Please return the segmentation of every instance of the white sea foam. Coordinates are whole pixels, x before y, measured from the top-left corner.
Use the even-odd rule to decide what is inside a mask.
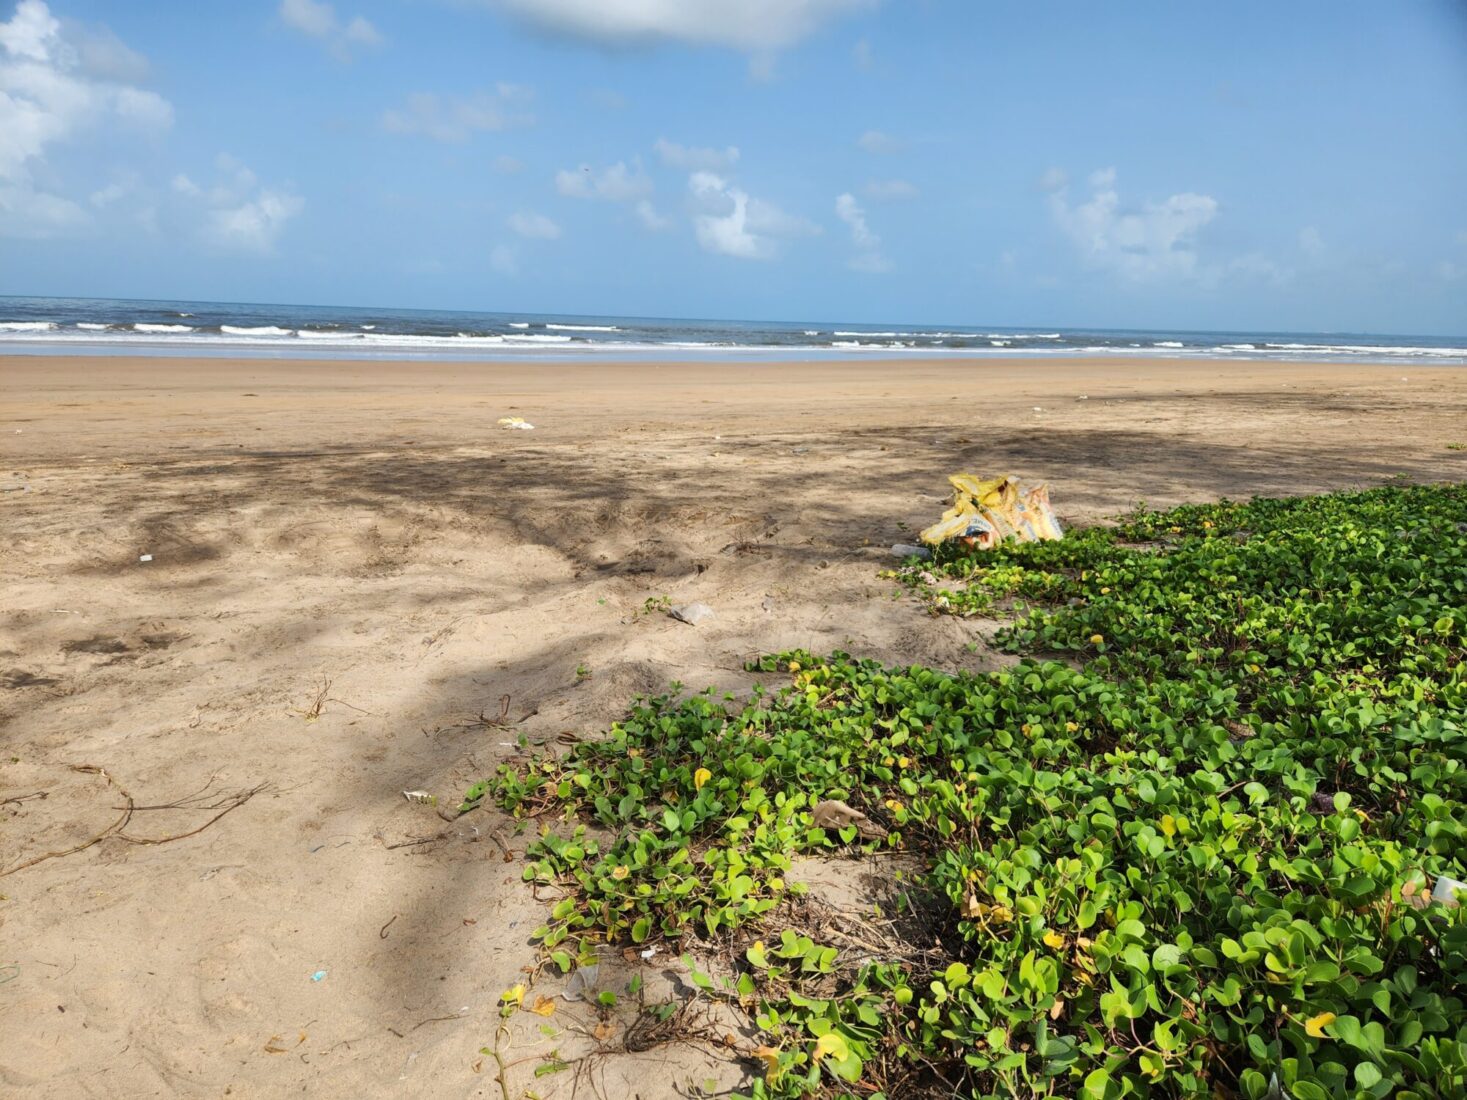
[[[428,347],[453,348],[481,344],[502,344],[505,337],[493,336],[474,337],[461,335],[453,336],[444,336],[417,334],[366,333],[364,339],[375,346]]]
[[[39,321],[37,322],[0,322],[0,331],[15,332],[41,332],[54,330],[58,327],[55,322],[47,321]]]
[[[812,337],[820,335],[820,330],[804,330],[802,334],[808,337]]]
[[[1221,345],[1220,350],[1234,351],[1237,350],[1256,350],[1256,345],[1248,343],[1242,343],[1240,344],[1233,344]]]
[[[189,332],[193,331],[193,326],[177,324],[136,323],[131,327],[139,333],[160,333]]]
[[[569,336],[546,334],[509,334],[499,339],[521,343],[569,343],[573,338]]]
[[[330,331],[302,329],[296,332],[297,337],[310,340],[354,340],[363,338],[365,334],[358,332]]]
[[[87,331],[105,331],[111,327],[104,323],[84,322],[77,322],[76,328]]]
[[[1266,348],[1320,354],[1340,353],[1358,355],[1381,354],[1396,356],[1425,357],[1458,357],[1467,356],[1467,348],[1408,346],[1338,345],[1324,345],[1297,343],[1268,343]]]
[[[1183,343],[1175,341],[1159,341],[1153,343],[1152,347],[1178,349],[1184,347]]]
[[[623,331],[617,326],[564,324],[556,323],[545,323],[545,329],[568,331],[603,332],[614,332]]]
[[[510,322],[508,327],[519,329],[526,329],[530,327],[530,322]]]
[[[242,326],[220,325],[221,333],[226,335],[243,336],[288,336],[292,334],[292,330],[275,326],[254,326],[250,327]]]
[[[1010,342],[1009,340],[998,339],[994,339],[989,341],[992,346],[997,347],[1005,347],[1009,346]]]

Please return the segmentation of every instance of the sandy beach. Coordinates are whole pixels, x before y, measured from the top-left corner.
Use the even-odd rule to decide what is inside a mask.
[[[0,1091],[11,1096],[464,1096],[683,1096],[688,1082],[735,1087],[749,1068],[712,1044],[617,1054],[624,1019],[601,1025],[588,1005],[561,1001],[552,1018],[520,1013],[501,1047],[506,1076],[480,1049],[495,1043],[500,992],[521,980],[552,996],[562,988],[528,940],[546,910],[520,878],[524,839],[493,809],[449,822],[402,792],[425,789],[444,806],[528,745],[598,736],[635,696],[679,683],[747,691],[746,658],[796,645],[946,669],[996,667],[984,622],[931,618],[877,574],[946,505],[948,473],[970,471],[1048,481],[1061,519],[1086,524],[1132,506],[1466,477],[1467,380],[1462,369],[1125,359],[696,363],[478,363],[37,357],[0,358],[0,584],[0,1034]],[[717,617],[694,628],[666,617],[662,601],[708,603]],[[575,1071],[534,1079],[536,1065],[599,1050]],[[533,432],[498,429],[504,415],[530,420]],[[653,965],[648,981],[677,982]]]

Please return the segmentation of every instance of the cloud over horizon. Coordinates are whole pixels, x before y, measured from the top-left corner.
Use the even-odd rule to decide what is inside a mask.
[[[526,109],[533,96],[531,90],[523,86],[500,81],[492,90],[483,90],[463,96],[442,96],[427,91],[408,94],[403,106],[385,111],[381,119],[382,128],[393,134],[424,137],[447,144],[465,144],[475,133],[498,131],[531,124],[534,120]]]
[[[712,172],[698,171],[690,175],[688,185],[698,211],[694,217],[695,238],[705,251],[748,260],[771,260],[778,254],[779,240],[819,234],[820,228],[804,218],[788,214],[773,204],[752,197],[745,191]]]
[[[839,194],[835,201],[835,213],[849,228],[857,253],[847,264],[851,269],[871,274],[882,273],[890,270],[890,263],[880,252],[880,238],[869,228],[865,212],[850,192]]]
[[[377,47],[383,43],[383,37],[373,24],[360,14],[343,21],[338,18],[332,5],[321,0],[281,0],[278,11],[279,17],[288,27],[318,41],[337,59],[343,61],[351,60],[355,50]]]
[[[584,199],[596,199],[614,202],[624,202],[649,197],[653,190],[652,180],[645,173],[639,161],[634,160],[631,168],[622,160],[598,171],[585,164],[579,165],[576,170],[564,169],[557,172],[555,178],[556,190],[563,196]]]
[[[77,201],[59,192],[50,172],[43,172],[50,149],[92,135],[104,136],[110,123],[129,133],[157,140],[173,127],[173,105],[162,96],[135,83],[147,75],[147,63],[108,32],[69,33],[43,0],[20,0],[10,20],[0,24],[0,235],[42,238],[74,230],[90,221],[91,215]]]
[[[1216,218],[1220,206],[1214,197],[1190,192],[1174,194],[1160,202],[1146,202],[1137,207],[1123,207],[1116,185],[1117,173],[1113,167],[1093,172],[1089,178],[1090,197],[1077,205],[1070,203],[1067,177],[1055,168],[1046,173],[1040,185],[1048,190],[1051,215],[1056,225],[1070,238],[1084,262],[1091,266],[1111,270],[1134,282],[1162,278],[1190,278],[1200,274],[1196,245],[1197,233]]]
[[[286,224],[304,210],[305,200],[290,189],[263,185],[251,169],[232,155],[221,152],[215,160],[216,181],[208,188],[202,187],[183,172],[173,176],[172,189],[183,198],[204,204],[204,212],[200,238],[216,250],[263,256],[275,255],[277,243]]]
[[[825,24],[847,14],[874,7],[874,0],[745,0],[733,5],[724,0],[487,0],[493,5],[540,29],[600,44],[619,46],[665,42],[721,46],[748,51],[782,50],[815,33]]]
[[[738,148],[731,145],[721,150],[716,148],[683,146],[660,137],[654,143],[654,148],[665,165],[682,170],[724,171],[732,167],[739,161],[740,153]]]

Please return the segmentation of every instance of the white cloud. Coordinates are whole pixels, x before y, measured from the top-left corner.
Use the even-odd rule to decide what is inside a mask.
[[[649,196],[653,189],[652,182],[636,160],[630,169],[625,162],[618,162],[598,172],[584,164],[573,170],[560,170],[555,177],[556,190],[564,196],[587,199],[598,199],[616,202],[637,200]]]
[[[638,218],[645,228],[655,232],[664,230],[670,227],[672,223],[670,219],[660,214],[649,200],[644,199],[638,201],[634,209]]]
[[[114,204],[134,193],[137,188],[138,180],[133,176],[129,176],[123,179],[116,180],[92,192],[88,200],[93,207],[104,208]]]
[[[236,206],[220,208],[209,212],[205,238],[224,248],[266,255],[273,254],[276,242],[286,222],[303,210],[304,200],[292,194],[270,190],[262,190],[254,197]]]
[[[516,253],[512,247],[505,245],[496,245],[490,252],[489,261],[492,269],[502,275],[511,276],[518,274],[518,261]]]
[[[1041,176],[1038,182],[1040,189],[1047,193],[1051,193],[1062,190],[1068,186],[1068,175],[1062,170],[1052,166]]]
[[[777,253],[777,239],[819,233],[819,228],[805,219],[784,212],[774,205],[755,198],[711,172],[697,171],[690,175],[689,188],[700,210],[694,217],[695,234],[700,245],[707,251],[744,259],[772,259]]]
[[[203,204],[201,237],[207,245],[220,250],[259,255],[272,255],[285,225],[304,209],[304,200],[289,189],[262,186],[252,170],[229,154],[219,154],[215,163],[217,181],[206,191],[185,174],[176,175],[171,183],[175,193]]]
[[[869,229],[864,212],[853,195],[849,193],[843,193],[836,198],[835,211],[838,217],[850,227],[853,242],[858,248],[869,249],[879,246],[879,239]]]
[[[874,0],[742,0],[738,4],[725,0],[489,0],[495,5],[543,29],[612,45],[672,41],[703,45],[717,45],[752,51],[783,49],[813,33],[822,25],[842,15],[874,6]]]
[[[513,156],[501,155],[496,157],[493,163],[493,169],[497,174],[508,175],[515,174],[524,170],[525,166],[523,162]]]
[[[1066,186],[1052,187],[1049,201],[1054,222],[1069,236],[1087,264],[1116,272],[1127,279],[1186,278],[1200,274],[1195,244],[1198,232],[1216,217],[1219,203],[1207,194],[1178,193],[1160,202],[1148,202],[1137,208],[1124,208],[1115,187],[1116,175],[1114,168],[1094,172],[1090,178],[1091,197],[1077,206],[1070,203]]]
[[[888,180],[871,180],[864,186],[864,192],[868,198],[879,201],[906,200],[916,198],[920,190],[913,184],[903,179],[890,179]]]
[[[172,126],[173,109],[166,99],[121,77],[146,75],[146,62],[105,31],[92,31],[56,20],[44,0],[21,0],[9,21],[0,23],[0,235],[44,237],[75,230],[91,218],[76,201],[38,186],[34,175],[45,166],[49,148],[94,133],[107,134],[115,123],[130,133],[157,138]]]
[[[880,238],[869,228],[865,213],[853,195],[847,192],[837,196],[835,203],[835,213],[850,229],[852,240],[859,253],[848,263],[852,269],[868,273],[880,273],[890,269],[890,264],[880,253]]]
[[[857,140],[857,144],[863,151],[876,155],[884,155],[893,154],[900,151],[905,147],[905,143],[893,136],[884,132],[875,129],[865,131]]]
[[[727,170],[739,161],[740,152],[738,148],[731,145],[721,150],[716,148],[684,146],[659,137],[653,146],[664,164],[674,168],[689,171],[700,170],[713,172]]]
[[[373,24],[359,14],[343,22],[338,18],[332,5],[318,0],[280,0],[279,17],[289,27],[317,40],[338,60],[350,60],[355,49],[376,47],[382,44],[383,37]]]
[[[1462,266],[1451,260],[1442,260],[1437,263],[1435,270],[1438,277],[1445,281],[1454,281],[1463,277],[1464,271]]]
[[[527,125],[534,120],[524,109],[533,96],[529,89],[508,83],[498,83],[492,91],[481,91],[469,96],[444,96],[423,92],[410,94],[402,107],[385,111],[381,120],[383,128],[392,133],[427,137],[440,142],[457,144],[468,141],[476,132],[504,130],[512,126]]]
[[[876,252],[858,253],[849,261],[847,266],[856,271],[869,274],[882,274],[891,271],[891,264],[884,256]]]
[[[540,214],[531,212],[517,212],[509,218],[507,224],[515,232],[525,238],[552,240],[557,239],[562,235],[561,227],[550,218]]]
[[[90,76],[126,84],[140,84],[148,78],[151,69],[147,59],[126,45],[107,27],[90,27],[70,21],[63,21],[63,33],[76,53],[79,69]]]

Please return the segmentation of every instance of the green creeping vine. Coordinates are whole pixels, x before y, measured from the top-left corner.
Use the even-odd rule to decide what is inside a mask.
[[[933,609],[965,614],[1017,595],[1030,601],[999,637],[1012,651],[1079,654],[1084,666],[1032,661],[981,677],[792,652],[757,662],[793,682],[740,708],[709,694],[644,700],[602,740],[510,769],[473,791],[522,816],[555,810],[574,826],[569,835],[543,830],[525,877],[564,890],[539,936],[562,971],[600,942],[720,940],[746,925],[771,937],[746,945],[721,995],[746,1007],[766,1036],[751,1095],[969,1096],[1402,1098],[1467,1097],[1467,907],[1425,901],[1439,877],[1467,878],[1467,489],[1428,487],[1136,512],[1118,527],[903,568],[901,576]],[[900,849],[919,865],[911,896],[928,898],[942,950],[854,962],[789,925],[792,856],[828,848]],[[841,798],[889,831],[881,841],[814,827],[813,804]]]

